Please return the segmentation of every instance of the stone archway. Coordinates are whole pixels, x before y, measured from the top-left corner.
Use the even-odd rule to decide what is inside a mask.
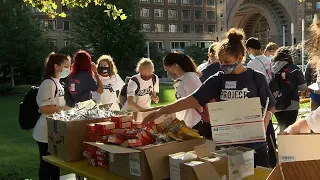
[[[246,33],[247,37],[253,36],[257,36],[263,41],[265,41],[261,43],[264,44],[269,41],[273,41],[279,44],[283,43],[282,42],[282,26],[285,26],[287,31],[291,21],[290,17],[281,3],[276,0],[238,0],[233,2],[230,13],[228,14],[227,19],[228,28],[235,27],[244,29]]]

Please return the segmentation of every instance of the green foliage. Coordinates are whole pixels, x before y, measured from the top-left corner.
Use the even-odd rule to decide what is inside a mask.
[[[107,13],[108,16],[113,18],[115,20],[119,18],[122,20],[126,19],[128,17],[123,13],[123,9],[117,9],[116,5],[112,3],[110,3],[110,0],[107,2],[104,0],[60,0],[61,5],[64,6],[68,7],[69,9],[78,8],[85,8],[92,4],[96,6],[100,6],[104,8],[103,12]],[[67,17],[65,12],[59,12],[57,4],[55,0],[23,0],[27,5],[31,5],[39,10],[49,15],[49,17],[54,18],[58,15],[59,16],[63,18]]]
[[[149,45],[150,55],[150,59],[154,61],[153,62],[155,66],[155,73],[160,77],[166,76],[166,72],[164,71],[163,64],[163,60],[166,55],[169,54],[170,51],[165,50],[161,49],[158,48],[156,43],[150,43]],[[147,49],[144,51],[147,52]]]
[[[121,76],[133,75],[138,59],[143,56],[141,52],[145,46],[145,38],[144,34],[140,32],[140,22],[136,19],[135,2],[131,0],[122,0],[116,2],[125,9],[124,11],[128,16],[127,21],[115,20],[109,19],[107,14],[103,12],[104,7],[90,5],[86,8],[77,8],[72,11],[73,25],[71,35],[71,41],[79,46],[78,48],[85,49],[92,53],[94,61],[98,59],[100,55],[107,54],[111,55],[114,59],[115,63]]]
[[[0,84],[0,94],[8,94],[13,91],[13,87],[10,85],[4,84]]]
[[[11,180],[26,179],[22,177],[20,173],[20,169],[16,168],[18,167],[14,165],[9,166],[1,164],[0,165],[0,170],[1,168],[0,175],[0,179],[7,180]]]
[[[208,56],[207,57],[208,50],[207,48],[203,48],[193,45],[192,46],[186,47],[184,52],[193,59],[196,63],[198,65],[202,63],[203,63],[204,60],[207,60]]]

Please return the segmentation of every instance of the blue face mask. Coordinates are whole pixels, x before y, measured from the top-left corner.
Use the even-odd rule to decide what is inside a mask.
[[[220,65],[221,70],[226,74],[231,74],[235,69],[238,65],[238,63],[235,63],[231,65]]]
[[[68,68],[63,68],[61,73],[60,71],[60,78],[66,78],[70,73],[70,69]]]

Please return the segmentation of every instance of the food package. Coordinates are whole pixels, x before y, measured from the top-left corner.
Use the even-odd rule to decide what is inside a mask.
[[[157,131],[160,133],[162,133],[170,127],[173,123],[174,119],[169,119],[159,124],[157,124]]]
[[[133,115],[131,114],[127,115],[114,115],[111,117],[111,121],[115,122],[119,122],[117,123],[122,122],[132,122],[133,120]]]
[[[146,132],[147,131],[151,134],[153,135],[158,133],[157,127],[155,123],[153,122],[151,123],[149,123],[146,128]]]
[[[97,155],[96,159],[100,161],[103,161],[105,158],[105,156],[103,155]]]
[[[116,144],[120,145],[121,144],[125,141],[124,139],[119,137],[119,136],[112,135],[108,137],[108,141],[107,142],[109,143]]]
[[[128,140],[121,144],[121,146],[128,147],[135,147],[142,146],[143,145],[142,140],[138,139],[128,139]]]
[[[133,124],[133,128],[144,129],[142,128],[147,128],[147,126],[148,125],[144,124],[134,121]]]
[[[97,159],[93,158],[88,158],[87,160],[89,164],[93,166],[97,166]]]
[[[108,135],[112,134],[112,129],[115,129],[116,127],[115,123],[113,122],[108,121],[106,122],[96,123],[95,126],[96,130],[96,134],[97,136]]]
[[[108,142],[109,135],[103,135],[101,136],[97,136],[97,142],[105,143],[109,143]]]
[[[105,160],[97,160],[97,167],[104,168],[106,168],[104,161]]]
[[[119,123],[118,128],[127,129],[131,129],[133,125],[132,122],[119,122],[118,125]]]
[[[177,119],[175,119],[172,123],[166,130],[166,132],[170,132],[176,134],[177,134],[179,130],[183,127],[187,127],[184,121],[181,121]]]
[[[96,152],[96,155],[99,156],[104,156],[106,152],[106,151],[99,148],[98,148]]]
[[[93,123],[89,124],[87,124],[87,141],[90,142],[95,142],[96,140],[96,133],[95,124]]]
[[[179,130],[178,135],[182,137],[183,140],[188,140],[197,138],[201,138],[201,137],[198,132],[196,132],[193,130],[187,127],[183,127]]]
[[[143,144],[147,145],[145,144],[150,144],[154,142],[154,141],[153,137],[149,134],[150,133],[144,130],[143,130],[138,134],[141,134],[142,137],[144,142],[146,142]]]
[[[124,136],[128,139],[132,139],[137,137],[137,135],[140,131],[141,130],[133,129],[126,129],[125,134],[124,132]]]
[[[112,132],[112,134],[119,135],[124,135],[126,133],[126,129],[113,129]]]
[[[96,154],[97,148],[97,147],[87,144],[86,145],[86,152],[90,154]]]

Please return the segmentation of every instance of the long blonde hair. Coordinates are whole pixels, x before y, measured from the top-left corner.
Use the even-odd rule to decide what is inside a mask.
[[[314,15],[314,17],[313,22],[309,28],[309,38],[306,40],[305,45],[306,50],[310,57],[312,65],[313,64],[319,71],[320,69],[320,64],[319,60],[320,56],[320,23],[318,20],[318,19],[317,15]]]
[[[106,62],[108,65],[110,69],[110,73],[109,76],[116,75],[118,72],[117,68],[114,62],[112,57],[109,55],[104,55],[100,56],[97,62],[97,66],[101,65],[100,64],[100,62]]]

